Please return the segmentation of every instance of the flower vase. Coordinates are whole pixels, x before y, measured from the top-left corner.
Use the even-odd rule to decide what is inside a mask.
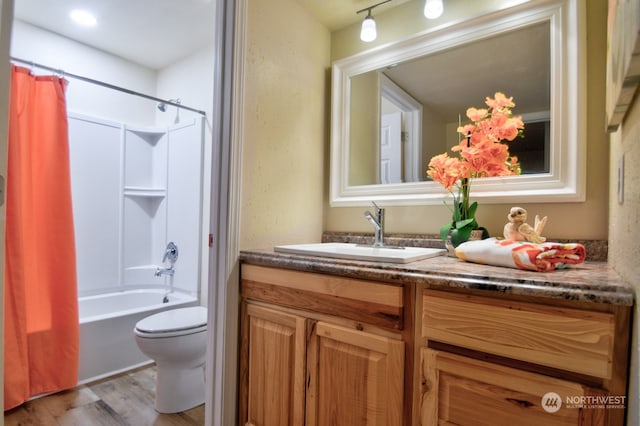
[[[455,253],[455,248],[451,240],[451,234],[450,232],[445,241],[445,246],[450,257],[457,257]],[[471,231],[470,235],[467,241],[481,240],[483,235],[483,229],[477,229]]]

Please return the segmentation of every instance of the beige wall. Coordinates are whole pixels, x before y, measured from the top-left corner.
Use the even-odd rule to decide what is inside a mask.
[[[378,34],[376,40],[368,43],[362,42],[359,38],[361,23],[356,24],[333,32],[331,36],[331,60],[334,61],[338,59],[350,56],[361,51],[385,44],[431,28],[452,23],[458,20],[468,18],[497,9],[509,3],[514,3],[508,0],[444,0],[444,14],[436,20],[427,20],[423,14],[424,0],[411,0],[379,14],[384,7],[374,9],[372,13],[376,21]],[[401,25],[396,24],[401,21]]]
[[[609,263],[624,280],[634,287],[636,304],[633,312],[631,328],[632,334],[630,354],[631,355],[627,407],[627,426],[636,426],[640,417],[640,309],[637,304],[640,293],[640,243],[634,232],[640,225],[640,168],[636,165],[640,164],[640,101],[636,94],[636,98],[617,132],[611,134],[609,145],[610,152],[609,171]],[[623,196],[622,202],[618,202],[618,168],[621,157],[624,157]],[[606,16],[606,6],[602,5],[599,11]]]
[[[608,231],[608,184],[609,174],[607,134],[604,129],[604,102],[606,19],[606,2],[590,2],[587,8],[588,35],[587,40],[587,91],[587,188],[586,201],[581,203],[544,203],[530,204],[525,202],[517,203],[527,209],[531,215],[538,214],[549,216],[549,222],[545,229],[545,235],[550,238],[565,239],[606,239]],[[421,10],[424,1],[416,0],[404,4],[384,14],[376,15],[379,37],[373,44],[365,44],[358,39],[359,24],[332,33],[332,61],[378,45],[427,29],[427,27],[470,17],[499,6],[506,2],[497,0],[488,0],[481,2],[470,2],[462,0],[448,0],[445,4],[445,14],[438,21],[429,21],[423,18]],[[432,206],[388,207],[386,211],[386,232],[437,234],[441,225],[449,221],[450,215],[448,207],[438,205]],[[363,208],[332,208],[327,205],[327,217],[324,230],[372,232],[370,224],[362,218]],[[479,206],[477,217],[480,224],[488,228],[491,234],[500,236],[508,211],[513,204],[491,205],[484,203]],[[501,88],[487,88],[488,95]],[[393,25],[391,19],[402,22],[401,26]]]
[[[640,294],[640,261],[640,246],[634,232],[640,224],[640,170],[636,166],[640,161],[640,103],[637,99],[620,129],[616,133],[611,135],[610,208],[609,241],[609,263],[621,276],[635,288],[636,296],[636,303]],[[640,414],[640,310],[636,305],[633,315],[631,351],[631,361],[628,408],[628,426],[636,425]],[[624,184],[624,201],[620,204],[617,199],[617,173],[618,161],[623,154],[625,163]]]
[[[349,147],[349,158],[359,158],[356,167],[349,167],[349,176],[348,181],[350,185],[364,185],[378,182],[379,167],[374,166],[380,163],[377,147],[379,143],[379,135],[376,130],[379,114],[379,79],[377,74],[367,73],[351,79],[351,85],[352,93],[356,93],[361,96],[352,96],[350,110],[350,134],[354,135],[354,142]],[[372,167],[366,167],[366,165],[375,165]]]
[[[249,0],[247,8],[244,90],[242,180],[240,236],[240,249],[270,247],[276,244],[319,241],[322,231],[324,198],[323,193],[328,177],[325,173],[324,160],[328,155],[328,136],[327,132],[329,87],[328,79],[330,34],[327,29],[318,23],[294,0]]]
[[[422,0],[413,0],[376,17],[380,37],[370,45],[359,41],[359,24],[331,33],[317,22],[294,0],[248,0],[243,127],[243,172],[241,226],[241,248],[271,247],[275,244],[319,241],[322,231],[372,232],[370,224],[361,217],[364,207],[348,208],[331,208],[328,204],[330,99],[328,69],[332,61],[422,30],[435,23],[421,17]],[[549,216],[546,234],[549,238],[586,239],[606,239],[608,234],[608,189],[609,181],[608,142],[603,123],[605,67],[606,13],[601,2],[588,2],[587,68],[587,201],[579,203],[519,203],[531,213]],[[436,234],[442,224],[450,219],[449,207],[436,206],[386,207],[386,232]],[[505,0],[489,0],[470,3],[463,0],[449,0],[442,19],[452,21],[498,7]],[[478,220],[494,235],[500,235],[510,205],[485,204],[478,208]],[[402,27],[385,25],[386,21],[402,18]]]
[[[611,157],[610,164],[610,196],[609,209],[610,213],[609,228],[609,263],[621,276],[635,288],[636,294],[636,303],[640,294],[640,248],[639,239],[634,235],[640,224],[640,170],[637,166],[640,162],[640,101],[636,99],[621,127],[617,132],[611,135],[610,148]],[[628,407],[628,426],[636,426],[640,415],[640,309],[636,305],[634,315],[632,327],[631,358],[631,364]],[[618,161],[624,155],[624,199],[622,203],[618,203],[617,192],[617,179]]]

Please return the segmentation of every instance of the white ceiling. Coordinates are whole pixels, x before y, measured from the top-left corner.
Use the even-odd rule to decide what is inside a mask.
[[[14,0],[16,18],[154,69],[161,69],[207,46],[213,41],[216,0]],[[499,88],[515,98],[522,105],[548,105],[548,84],[540,84],[540,78],[548,82],[548,75],[538,75],[549,70],[548,51],[537,46],[548,46],[548,34],[543,31],[528,36],[523,40],[511,35],[505,39],[508,44],[497,48],[485,42],[481,49],[458,49],[456,55],[464,54],[464,61],[469,64],[488,63],[483,59],[487,53],[505,51],[508,55],[492,55],[492,68],[509,72],[508,85],[503,74],[486,70],[474,79],[477,92],[459,89],[458,85],[469,78],[457,74],[467,68],[451,66],[449,61],[430,61],[429,68],[416,68],[417,64],[408,64],[402,76],[398,74],[402,68],[387,70],[386,74],[411,92],[414,97],[444,114],[449,110],[452,117],[460,113],[460,105],[475,105],[490,93],[484,93]],[[362,20],[364,16],[356,11],[376,4],[383,0],[295,0],[330,30],[339,29]],[[90,29],[79,27],[67,17],[72,8],[83,8],[91,11],[97,16],[98,25]],[[380,13],[410,0],[394,0],[375,9]],[[424,84],[424,76],[429,76],[431,84]]]
[[[26,22],[149,67],[155,69],[160,69],[205,47],[213,41],[214,27],[215,0],[15,0],[15,17]],[[329,29],[334,30],[349,25],[362,19],[362,15],[356,15],[356,11],[380,2],[375,0],[296,0]],[[73,8],[82,8],[93,12],[97,16],[98,26],[91,28],[81,28],[71,21],[68,15]],[[380,11],[403,3],[408,0],[397,0],[379,7]]]
[[[207,46],[212,41],[213,33],[215,1],[211,0],[15,0],[14,17],[34,25],[119,56],[154,69],[160,69],[171,63]],[[69,12],[75,8],[85,9],[92,12],[98,19],[97,27],[84,28],[75,24],[69,17]]]

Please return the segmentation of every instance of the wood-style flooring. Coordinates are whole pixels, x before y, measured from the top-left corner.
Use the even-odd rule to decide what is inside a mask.
[[[38,426],[157,426],[172,426],[195,425],[200,426],[204,424],[204,404],[182,413],[168,414],[160,414],[154,410],[156,368],[152,366],[135,370],[44,397],[30,401],[5,413],[4,420],[5,426],[29,425]]]

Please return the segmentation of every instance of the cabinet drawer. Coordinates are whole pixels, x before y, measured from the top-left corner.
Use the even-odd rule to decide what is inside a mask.
[[[518,360],[601,378],[611,378],[614,334],[614,318],[612,314],[510,301],[425,290],[422,295],[422,336],[427,339]]]
[[[539,426],[606,425],[607,409],[586,405],[578,407],[565,403],[572,397],[581,400],[588,396],[594,397],[606,395],[603,391],[589,388],[580,384],[489,363],[439,351],[422,349],[422,370],[425,387],[425,394],[422,400],[421,418],[423,426],[451,425],[466,426]]]
[[[246,298],[270,302],[285,306],[333,315],[381,327],[397,330],[403,329],[403,286],[380,283],[336,276],[281,269],[248,264],[241,264],[241,296]]]

